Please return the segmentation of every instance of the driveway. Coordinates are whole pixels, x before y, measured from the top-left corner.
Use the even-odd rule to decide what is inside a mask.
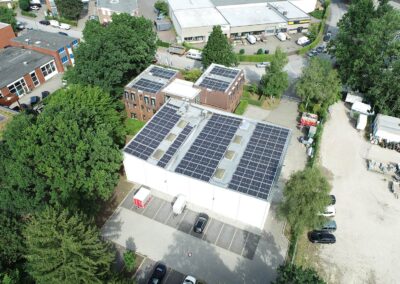
[[[158,64],[175,68],[182,69],[188,67],[192,69],[193,68],[201,68],[202,66],[201,61],[191,59],[186,57],[185,55],[181,56],[174,54],[170,54],[167,50],[166,48],[158,48],[157,53],[158,57],[158,61],[157,64]]]
[[[393,194],[388,190],[388,179],[384,175],[367,171],[365,159],[371,158],[380,161],[400,163],[400,155],[393,151],[369,143],[364,137],[364,133],[356,131],[353,121],[349,122],[348,110],[341,101],[333,106],[330,120],[325,125],[322,140],[321,151],[322,165],[330,175],[333,189],[332,193],[336,195],[336,214],[335,218],[338,228],[335,234],[337,242],[333,245],[322,246],[320,251],[321,265],[325,272],[325,279],[330,283],[399,283],[400,275],[400,270],[396,268],[400,262],[400,248],[399,244],[400,228],[400,200],[394,198]]]
[[[332,32],[333,37],[337,34],[338,30],[337,25],[339,21],[347,11],[347,4],[345,4],[343,0],[332,0],[330,6],[330,13],[329,17],[327,21],[326,29]]]

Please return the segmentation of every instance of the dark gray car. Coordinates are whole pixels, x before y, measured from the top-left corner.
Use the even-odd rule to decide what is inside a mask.
[[[332,232],[336,231],[337,227],[337,225],[335,221],[333,220],[331,220],[329,221],[322,226],[321,229],[323,231]]]

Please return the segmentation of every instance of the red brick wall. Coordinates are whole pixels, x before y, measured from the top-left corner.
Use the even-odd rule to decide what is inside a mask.
[[[0,29],[0,48],[4,48],[5,46],[10,45],[10,41],[11,39],[16,37],[11,26],[12,25],[9,25],[5,27]]]

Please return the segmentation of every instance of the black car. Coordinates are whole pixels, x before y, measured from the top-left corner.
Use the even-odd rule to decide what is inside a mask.
[[[329,42],[330,41],[332,36],[331,32],[328,31],[324,36],[323,39],[324,42]]]
[[[32,105],[36,104],[40,101],[40,97],[38,96],[32,96],[30,99],[30,104]]]
[[[331,201],[330,205],[335,205],[336,203],[336,199],[335,195],[330,195]]]
[[[44,91],[40,94],[42,95],[42,99],[44,99],[50,95],[50,92],[48,91]]]
[[[204,214],[205,213],[200,213],[197,218],[193,228],[194,232],[201,234],[204,230],[209,219],[208,215]]]
[[[324,49],[324,47],[322,46],[318,46],[316,49],[316,50],[318,53],[322,53]]]
[[[57,33],[64,36],[68,36],[68,34],[64,32],[59,32]]]
[[[328,232],[324,231],[318,231],[316,230],[309,233],[309,238],[310,242],[315,243],[332,244],[336,242],[336,239],[334,235]]]
[[[160,284],[166,274],[167,268],[163,263],[157,263],[157,264],[148,282],[148,284]]]
[[[38,22],[41,24],[44,25],[50,25],[50,21],[48,20],[42,20]]]

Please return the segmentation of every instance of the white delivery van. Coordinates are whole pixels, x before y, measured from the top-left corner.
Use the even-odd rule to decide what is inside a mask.
[[[60,28],[66,30],[68,30],[72,27],[68,24],[62,23],[59,25]]]
[[[194,49],[191,49],[187,52],[186,57],[197,60],[201,60],[202,58],[202,52],[198,50]]]
[[[368,118],[367,115],[363,114],[360,114],[358,117],[356,127],[357,130],[364,130],[367,125]]]
[[[297,44],[303,46],[308,45],[306,44],[310,43],[310,41],[308,37],[304,36],[302,37],[301,37],[297,40]]]
[[[173,205],[173,212],[176,216],[177,215],[181,214],[184,210],[186,206],[186,200],[185,196],[181,195],[178,195],[176,200],[175,201]]]
[[[280,32],[275,36],[281,41],[286,41],[287,37],[285,33],[281,32]]]
[[[257,40],[255,36],[248,34],[246,38],[249,43],[251,44],[255,44]]]
[[[49,21],[51,26],[54,27],[60,28],[58,27],[60,27],[60,23],[56,20],[51,20]]]

